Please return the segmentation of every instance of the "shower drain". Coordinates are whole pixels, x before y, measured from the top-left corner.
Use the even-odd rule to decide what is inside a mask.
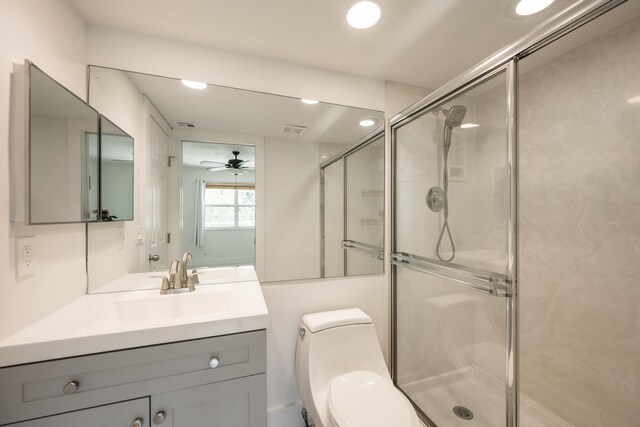
[[[461,406],[455,406],[453,409],[454,414],[460,418],[464,419],[465,420],[469,420],[473,419],[474,416],[472,411],[465,407]]]

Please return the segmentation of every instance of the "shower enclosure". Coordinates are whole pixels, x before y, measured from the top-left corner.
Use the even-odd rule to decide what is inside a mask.
[[[640,79],[640,1],[580,1],[514,43],[396,117],[390,123],[392,146],[392,368],[395,384],[409,397],[426,423],[439,426],[640,426],[640,285]]]

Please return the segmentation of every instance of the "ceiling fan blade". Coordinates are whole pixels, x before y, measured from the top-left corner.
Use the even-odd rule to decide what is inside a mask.
[[[225,170],[229,170],[230,169],[225,166],[221,166],[217,167],[210,167],[206,169],[211,172],[216,172]]]
[[[224,166],[225,164],[224,162],[210,161],[204,160],[199,163],[206,166],[215,167],[220,166]]]

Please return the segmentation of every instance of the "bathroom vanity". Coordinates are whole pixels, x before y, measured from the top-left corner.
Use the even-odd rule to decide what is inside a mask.
[[[109,426],[142,427],[156,426],[193,427],[203,425],[245,427],[266,426],[266,342],[267,310],[257,281],[203,286],[191,293],[159,296],[157,290],[86,295],[28,328],[0,342],[0,424],[26,427]],[[133,317],[131,307],[140,307]]]

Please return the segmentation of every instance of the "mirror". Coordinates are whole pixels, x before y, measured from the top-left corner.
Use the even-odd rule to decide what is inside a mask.
[[[134,139],[105,117],[101,116],[100,121],[100,221],[124,221],[133,220],[133,208],[134,200],[133,196],[134,180]]]
[[[89,289],[92,293],[157,287],[157,279],[147,284],[148,272],[166,270],[171,259],[178,259],[188,249],[194,257],[190,265],[209,267],[254,265],[258,278],[263,282],[308,279],[344,275],[344,271],[322,271],[322,255],[321,164],[362,141],[385,121],[382,112],[325,103],[303,103],[301,99],[206,84],[202,90],[187,87],[176,79],[90,66],[89,102],[120,123],[128,123],[127,131],[141,142],[136,149],[136,221],[106,228],[101,224],[88,226]],[[352,173],[361,168],[369,181],[373,171],[380,174],[374,181],[382,182],[384,174],[376,161],[364,160]],[[357,213],[359,221],[376,219],[380,208],[373,213]],[[109,96],[116,93],[128,102],[116,105]],[[196,212],[203,212],[202,225],[198,229]],[[375,126],[365,127],[358,123],[368,118]],[[233,175],[234,164],[245,170],[241,174]],[[203,246],[196,242],[197,230],[204,238]],[[379,240],[355,236],[378,246]],[[366,273],[381,273],[382,262],[379,266]],[[377,191],[372,188],[352,189],[357,192]],[[367,210],[377,204],[368,199]],[[382,230],[381,218],[377,225]]]
[[[322,261],[323,277],[380,274],[384,271],[384,133],[380,133],[347,151],[321,164],[322,184],[322,213],[323,235]]]
[[[98,112],[53,79],[32,63],[26,60],[29,93],[28,160],[28,210],[30,224],[72,223],[77,222],[97,221],[97,216],[90,212],[98,206],[98,170],[97,141],[91,141],[89,135],[98,133]]]

